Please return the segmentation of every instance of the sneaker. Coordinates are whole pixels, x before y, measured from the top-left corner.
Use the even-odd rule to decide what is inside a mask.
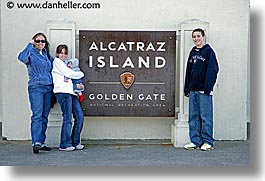
[[[64,148],[59,148],[60,151],[74,151],[75,149],[75,147],[71,146],[70,147]]]
[[[40,145],[34,145],[33,148],[33,153],[35,154],[39,153],[39,151],[41,147]]]
[[[40,150],[45,151],[51,151],[51,148],[46,146],[41,146]]]
[[[78,145],[74,148],[77,150],[83,150],[85,146],[81,144]]]
[[[201,150],[205,151],[209,150],[213,150],[214,148],[209,144],[205,143],[201,146]]]
[[[191,143],[185,145],[184,148],[188,150],[192,150],[197,149],[200,147],[198,146],[197,146],[191,142]]]

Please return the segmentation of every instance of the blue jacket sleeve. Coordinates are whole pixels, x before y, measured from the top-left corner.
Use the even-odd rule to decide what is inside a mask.
[[[208,65],[207,66],[206,77],[204,90],[204,94],[209,95],[210,95],[211,90],[212,91],[217,78],[217,73],[218,75],[219,68],[216,56],[213,50],[212,49],[209,53]]]
[[[34,47],[32,43],[29,43],[25,49],[23,51],[19,53],[18,58],[20,61],[26,64],[28,64],[30,61],[30,56],[31,52]]]
[[[72,80],[74,91],[84,91],[84,87],[83,89],[78,89],[76,84],[83,84],[84,86],[82,79],[72,79]]]

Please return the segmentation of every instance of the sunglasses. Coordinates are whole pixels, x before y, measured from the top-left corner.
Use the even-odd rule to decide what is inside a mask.
[[[46,43],[46,40],[34,40],[34,42],[39,43]]]

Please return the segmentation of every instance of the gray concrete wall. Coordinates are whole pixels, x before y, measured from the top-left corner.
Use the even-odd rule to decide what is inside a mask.
[[[0,138],[2,135],[2,114],[3,116],[2,109],[3,108],[2,101],[2,71],[0,68]],[[0,64],[2,64],[2,31],[0,31]],[[0,24],[2,28],[2,4],[0,4]]]
[[[217,0],[198,1],[194,0],[170,0],[166,1],[158,0],[111,0],[113,1],[101,0],[96,1],[101,4],[99,9],[84,9],[80,10],[66,9],[20,9],[15,6],[11,9],[7,8],[6,4],[9,0],[3,0],[1,3],[1,30],[2,38],[1,61],[1,100],[3,127],[3,135],[9,139],[30,139],[30,110],[27,91],[27,84],[28,78],[26,68],[22,63],[18,62],[17,57],[18,53],[22,50],[31,39],[34,34],[39,31],[46,32],[46,25],[48,21],[62,19],[67,19],[76,23],[76,33],[77,37],[79,29],[98,30],[177,30],[178,24],[189,19],[199,19],[210,23],[209,42],[215,50],[219,61],[220,71],[214,95],[215,133],[216,139],[234,140],[237,139],[246,139],[247,105],[248,100],[247,91],[247,64],[249,49],[248,43],[249,27],[249,1],[235,0],[225,0],[221,1]],[[170,130],[174,119],[162,118],[93,118],[87,117],[85,123],[82,136],[85,139],[169,139],[171,135]],[[76,56],[78,57],[79,47],[78,49],[79,40],[76,38]],[[83,0],[79,0],[79,2],[88,2]],[[58,2],[53,0],[49,2]],[[15,3],[21,2],[16,0]]]

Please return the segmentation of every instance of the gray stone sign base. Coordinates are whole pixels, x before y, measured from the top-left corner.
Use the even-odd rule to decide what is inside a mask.
[[[180,121],[176,119],[175,121],[176,122],[171,125],[171,141],[175,148],[176,147],[182,147],[186,144],[189,143],[190,138],[189,140],[188,129],[188,122],[186,121]]]
[[[68,58],[75,57],[75,50],[76,52],[75,45],[75,33],[76,27],[75,22],[64,19],[59,19],[57,20],[52,20],[47,22],[46,24],[47,34],[47,38],[49,39],[50,43],[50,48],[51,50],[55,50],[58,45],[62,43],[62,39],[63,40],[63,44],[67,45],[69,50],[68,54]],[[46,143],[47,145],[53,147],[58,147],[60,142],[60,137],[62,122],[62,114],[60,106],[58,102],[57,102],[51,110],[50,112],[48,126],[46,136],[47,134]],[[56,57],[54,51],[51,51],[52,56]]]
[[[62,124],[62,119],[63,121],[61,110],[60,112],[60,107],[58,103],[57,102],[54,106],[54,108],[52,108],[49,116],[49,120],[47,128],[46,137],[46,144],[51,147],[59,147],[60,140],[60,136]]]

